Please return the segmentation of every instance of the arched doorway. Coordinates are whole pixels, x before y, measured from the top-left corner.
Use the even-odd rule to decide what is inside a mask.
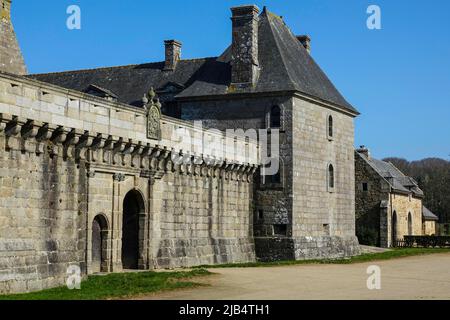
[[[395,210],[392,217],[392,247],[396,247],[397,243],[397,214]]]
[[[106,246],[108,225],[106,220],[103,215],[97,215],[94,219],[92,223],[92,260],[91,269],[93,273],[105,271],[106,265],[107,253]]]
[[[412,216],[410,211],[408,214],[408,235],[411,236],[413,235],[413,231],[412,228],[413,230],[412,221]]]
[[[140,233],[139,214],[145,212],[144,201],[140,193],[136,190],[132,190],[125,196],[123,204],[122,237],[122,263],[123,269],[138,269],[139,259],[139,231]]]

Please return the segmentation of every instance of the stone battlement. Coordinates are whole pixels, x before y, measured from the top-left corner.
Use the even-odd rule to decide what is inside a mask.
[[[48,131],[52,133],[57,130],[66,135],[72,135],[79,140],[84,141],[84,146],[89,147],[94,142],[114,145],[118,147],[117,143],[123,144],[122,149],[132,152],[138,149],[146,150],[151,153],[151,149],[156,149],[174,154],[187,155],[197,159],[202,159],[219,164],[227,164],[256,166],[259,162],[258,143],[238,136],[228,138],[225,133],[214,130],[205,130],[189,122],[163,116],[161,120],[161,141],[148,139],[146,135],[146,111],[118,102],[110,101],[80,92],[61,88],[19,76],[0,72],[0,110],[3,126],[13,122],[38,129],[44,125],[48,126]],[[209,140],[219,144],[223,150],[227,150],[223,157],[218,157],[202,153],[207,149]],[[190,138],[186,144],[186,135]]]

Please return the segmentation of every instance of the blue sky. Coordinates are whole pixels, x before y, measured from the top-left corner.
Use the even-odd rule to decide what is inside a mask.
[[[169,1],[137,0],[128,1],[118,0],[57,0],[37,1],[13,0],[13,19],[22,50],[30,73],[36,73],[139,63],[163,60],[163,40],[175,38],[183,42],[183,59],[219,55],[231,41],[230,6],[253,3],[261,7],[265,5],[272,11],[282,16],[295,34],[309,34],[312,39],[312,55],[341,92],[362,114],[356,121],[355,144],[368,146],[375,157],[397,156],[413,160],[429,157],[450,159],[450,0],[419,1],[409,0],[272,0],[268,1],[210,0],[173,0]],[[367,7],[372,4],[380,6],[382,15],[382,30],[370,30],[366,27]],[[67,7],[73,4],[79,5],[82,13],[82,30],[66,29]]]

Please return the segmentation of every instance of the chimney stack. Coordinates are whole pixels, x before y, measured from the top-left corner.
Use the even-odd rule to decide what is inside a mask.
[[[24,61],[11,20],[11,0],[0,0],[0,8],[1,12],[0,17],[0,71],[8,72],[14,74],[22,75],[27,74],[27,70]]]
[[[368,148],[367,148],[363,145],[361,146],[360,147],[360,148],[356,150],[358,153],[363,155],[367,157],[367,159],[370,159],[370,152]]]
[[[249,5],[245,6],[240,6],[231,8],[232,14],[232,72],[231,81],[233,86],[237,88],[244,88],[255,85],[258,79],[259,70],[258,47],[258,38],[259,8],[255,5]]]
[[[167,40],[163,43],[165,43],[165,63],[164,70],[167,71],[174,71],[178,62],[181,58],[181,50],[182,46],[181,42],[174,40]]]
[[[311,38],[307,35],[299,35],[301,36],[297,36],[297,38],[303,46],[307,51],[310,55],[311,51]]]

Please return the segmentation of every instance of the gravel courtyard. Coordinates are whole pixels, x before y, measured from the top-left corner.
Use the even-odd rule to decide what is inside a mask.
[[[223,299],[238,300],[256,300],[273,299],[277,300],[332,299],[450,299],[450,253],[419,256],[383,261],[357,264],[341,265],[303,265],[276,267],[211,269],[216,275],[200,280],[210,286],[193,289],[167,292],[140,298],[141,299],[168,299],[219,300]],[[379,266],[381,270],[381,290],[368,290],[367,285],[367,268],[373,265]]]

